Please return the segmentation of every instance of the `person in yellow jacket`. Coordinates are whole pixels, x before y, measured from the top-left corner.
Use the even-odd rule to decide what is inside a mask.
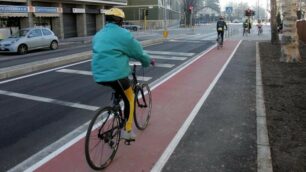
[[[127,121],[123,131],[121,133],[121,138],[132,141],[137,136],[133,133],[132,129],[134,110],[134,94],[130,84],[130,80],[128,78],[131,72],[129,61],[132,58],[142,63],[142,66],[146,67],[153,62],[147,53],[143,51],[141,44],[136,40],[128,30],[122,28],[123,20],[125,16],[124,12],[118,8],[111,8],[105,12],[107,25],[93,36],[92,47],[92,59],[91,66],[94,79],[96,83],[106,86],[109,86],[122,96],[124,103],[124,114]]]

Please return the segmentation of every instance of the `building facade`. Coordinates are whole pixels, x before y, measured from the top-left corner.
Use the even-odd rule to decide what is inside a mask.
[[[148,28],[155,29],[162,28],[164,24],[164,20],[166,20],[168,26],[170,25],[179,24],[180,20],[181,12],[181,0],[129,0],[127,6],[121,6],[121,7],[124,11],[126,15],[126,20],[127,20],[135,24],[141,25],[142,26],[146,25]]]
[[[104,11],[114,6],[123,6],[127,5],[127,0],[55,0],[0,0],[0,39],[7,36],[8,34],[12,34],[18,30],[24,28],[29,27],[42,26],[50,28],[59,38],[80,37],[93,35],[104,26]]]

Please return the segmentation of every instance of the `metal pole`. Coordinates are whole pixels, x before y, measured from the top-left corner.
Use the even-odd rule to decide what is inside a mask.
[[[167,21],[166,12],[167,14],[166,5],[166,0],[163,0],[164,2],[163,1],[164,5],[164,31],[168,30],[167,29],[167,24],[166,19]]]
[[[257,0],[257,15],[258,21],[260,17],[259,14],[259,0]]]
[[[166,22],[167,18],[167,14],[166,3],[168,1],[164,0],[163,0],[164,4],[164,28],[163,37],[166,38],[168,37],[167,24],[167,20]]]

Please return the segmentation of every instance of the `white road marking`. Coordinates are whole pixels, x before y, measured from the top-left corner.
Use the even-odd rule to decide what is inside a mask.
[[[161,56],[152,56],[153,59],[157,59],[168,60],[176,60],[183,61],[187,59],[187,57],[173,57],[169,56],[171,57]]]
[[[145,51],[150,54],[165,55],[181,56],[193,56],[196,54],[194,53],[190,53],[176,52],[161,51]]]
[[[87,75],[92,76],[92,72],[90,71],[79,70],[67,69],[59,69],[61,70],[57,70],[56,72],[67,73],[72,74],[76,74]]]
[[[44,71],[38,72],[31,74],[23,76],[10,79],[2,81],[0,81],[0,84],[3,84],[11,82],[22,79],[38,75],[54,71],[65,68],[69,67],[74,66],[85,63],[92,61],[90,60],[86,60],[79,62],[63,66],[51,69],[46,70]]]
[[[78,74],[83,75],[92,76],[92,72],[90,71],[79,70],[69,69],[62,69],[55,71],[58,72],[72,74]],[[150,81],[148,80],[152,79],[152,77],[138,76],[136,76],[139,81]]]
[[[171,68],[176,65],[172,64],[168,64],[162,63],[157,63],[153,66],[155,67],[170,68]],[[131,66],[135,64],[135,65],[139,66],[142,64],[140,62],[136,62],[132,61],[128,63],[130,64],[128,65],[132,65]]]
[[[100,107],[93,106],[77,103],[70,102],[66,101],[64,101],[48,98],[36,96],[24,94],[8,91],[0,90],[0,94],[3,95],[9,96],[16,97],[24,99],[37,101],[42,102],[55,104],[65,106],[81,109],[83,109],[93,111],[97,110]]]
[[[174,64],[167,64],[161,63],[157,63],[156,62],[155,67],[170,68],[171,68],[175,66]]]
[[[138,81],[148,81],[152,79],[152,77],[138,76],[136,76]],[[132,76],[129,76],[129,79],[132,79]]]
[[[202,41],[194,40],[182,40],[172,39],[168,41],[173,42],[177,42],[190,43],[204,43]]]
[[[162,155],[151,170],[151,172],[160,172],[168,160],[180,141],[186,132],[194,118],[195,118],[203,104],[207,98],[219,79],[223,73],[225,69],[231,60],[239,46],[241,42],[241,40],[237,45],[227,61],[226,62],[221,69],[218,74],[205,92],[188,117],[175,136],[165,150]]]

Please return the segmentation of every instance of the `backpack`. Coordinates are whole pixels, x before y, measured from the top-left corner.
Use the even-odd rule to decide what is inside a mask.
[[[225,22],[223,21],[218,21],[217,24],[217,30],[219,31],[223,31],[223,30],[225,26]]]

